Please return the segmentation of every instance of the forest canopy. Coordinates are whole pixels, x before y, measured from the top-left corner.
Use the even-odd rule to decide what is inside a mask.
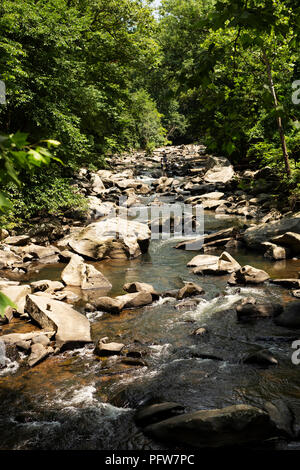
[[[7,136],[24,132],[32,145],[44,139],[61,142],[52,152],[63,164],[54,160],[47,169],[21,170],[23,187],[16,187],[12,181],[1,186],[14,201],[15,224],[18,218],[30,217],[41,211],[55,212],[65,205],[80,204],[80,199],[70,189],[69,180],[79,167],[102,168],[112,153],[140,149],[150,152],[156,147],[168,143],[203,142],[210,152],[225,156],[238,166],[260,168],[267,165],[275,167],[293,185],[300,183],[299,157],[300,153],[300,110],[298,100],[292,100],[296,81],[300,79],[299,49],[300,7],[296,0],[162,0],[158,12],[154,13],[154,2],[144,0],[1,0],[0,5],[0,78],[6,85],[6,105],[0,104],[0,131]],[[63,196],[57,197],[61,187]]]

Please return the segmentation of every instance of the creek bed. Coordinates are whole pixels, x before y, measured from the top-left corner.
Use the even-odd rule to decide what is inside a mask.
[[[239,299],[250,295],[263,300],[285,302],[291,300],[289,291],[268,283],[261,287],[227,287],[228,276],[195,276],[185,265],[197,253],[174,249],[175,239],[161,241],[152,241],[148,253],[135,260],[120,262],[115,261],[94,263],[111,282],[114,288],[109,295],[121,295],[123,283],[137,281],[150,283],[159,291],[181,288],[184,281],[194,281],[204,288],[205,294],[198,306],[175,308],[177,301],[171,298],[161,299],[152,305],[141,309],[124,311],[118,316],[103,314],[91,316],[93,340],[106,336],[129,345],[135,341],[147,347],[149,352],[146,357],[147,367],[122,366],[113,358],[106,361],[96,360],[91,346],[53,356],[32,369],[22,367],[0,377],[0,449],[164,449],[165,445],[150,440],[133,424],[134,409],[143,404],[158,401],[177,401],[189,410],[217,408],[240,403],[262,406],[265,401],[282,401],[293,411],[296,427],[300,426],[300,376],[298,367],[291,363],[291,344],[299,332],[276,326],[270,319],[247,324],[238,323],[232,307]],[[295,277],[300,268],[300,261],[272,262],[253,252],[241,250],[231,252],[238,262],[266,270],[273,277],[282,278]],[[265,368],[243,364],[242,360],[245,355],[261,347],[267,347],[279,360],[279,366]],[[242,223],[241,219],[234,217],[217,217],[213,214],[205,213],[205,231],[213,231]],[[29,281],[44,279],[59,280],[63,265],[45,266],[39,273],[31,272]],[[2,332],[27,331],[33,327],[16,321],[4,327]],[[199,326],[205,326],[210,333],[202,339],[190,334]],[[298,448],[298,443],[276,442],[280,448]],[[203,351],[208,353],[203,359]],[[85,304],[81,301],[79,309]]]

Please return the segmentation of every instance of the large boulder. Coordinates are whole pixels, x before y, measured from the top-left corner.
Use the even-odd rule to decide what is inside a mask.
[[[228,159],[224,157],[209,157],[207,162],[207,166],[208,170],[204,176],[204,181],[208,183],[222,183],[224,184],[230,181],[234,176],[234,170]]]
[[[23,264],[22,257],[16,254],[9,250],[0,250],[0,269],[11,269],[17,267],[23,267]]]
[[[31,243],[31,244],[24,247],[18,247],[14,248],[14,251],[23,258],[23,262],[30,261],[38,261],[43,264],[49,264],[53,263],[58,262],[59,258],[59,251],[56,247],[51,245],[47,246],[42,246]]]
[[[181,300],[185,298],[194,296],[198,295],[202,295],[205,293],[202,287],[192,282],[187,282],[179,291],[177,297],[178,300]]]
[[[219,257],[218,256],[208,255],[197,255],[190,261],[187,264],[188,267],[198,267],[214,265],[218,262]]]
[[[153,300],[152,298],[152,294],[148,292],[143,291],[135,293],[131,293],[124,295],[116,297],[116,299],[120,301],[122,304],[122,308],[137,308],[145,306],[151,304]]]
[[[124,219],[120,218],[111,218],[94,223],[89,225],[77,233],[72,234],[68,239],[68,245],[77,253],[91,259],[100,260],[106,258],[134,258],[139,256],[148,250],[150,238],[150,231],[147,225],[137,222]]]
[[[231,278],[229,282],[231,284],[259,284],[264,282],[268,280],[270,277],[265,271],[258,269],[248,265],[245,265],[234,273]]]
[[[158,300],[159,296],[159,295],[152,285],[147,283],[137,282],[133,282],[131,283],[126,283],[123,287],[124,290],[129,293],[143,292],[147,292],[151,294],[153,300]]]
[[[62,280],[66,285],[79,287],[82,289],[103,289],[109,291],[112,287],[111,283],[104,277],[102,273],[93,266],[85,263],[82,257],[77,255],[73,255],[70,261],[63,271],[61,275]]]
[[[244,232],[243,237],[244,242],[250,247],[258,249],[261,249],[261,243],[272,240],[277,236],[285,234],[287,232],[292,232],[298,234],[300,233],[300,213],[297,213],[291,217],[285,217],[279,220],[268,222],[270,223],[263,223],[249,228]],[[278,239],[275,244],[279,244]]]
[[[186,445],[198,448],[220,448],[228,446],[234,446],[256,442],[270,438],[276,434],[276,430],[275,426],[267,413],[255,407],[248,405],[236,405],[221,409],[205,410],[184,414],[150,425],[145,428],[145,432],[152,437],[156,439],[179,444],[184,446]]]
[[[66,303],[52,299],[46,296],[28,295],[25,308],[30,317],[38,323],[42,328],[54,330],[56,332],[55,337],[58,346],[66,348],[79,344],[91,342],[90,328],[90,324],[87,318],[78,312]]]
[[[293,232],[287,232],[282,235],[277,236],[272,238],[272,242],[276,244],[284,246],[289,248],[294,256],[298,256],[300,253],[300,234]]]
[[[279,246],[273,243],[267,242],[263,242],[262,245],[265,249],[264,257],[267,258],[275,260],[280,260],[288,258],[288,251],[285,247]]]
[[[242,300],[236,305],[236,309],[237,317],[239,321],[248,321],[253,319],[274,317],[278,315],[282,312],[283,308],[281,304],[267,303],[261,303],[257,301],[254,297],[247,297]]]
[[[39,292],[56,292],[61,290],[64,288],[64,284],[58,281],[46,280],[39,280],[41,281],[36,281],[31,283],[32,293]]]
[[[137,308],[145,306],[150,304],[153,302],[152,293],[144,291],[139,291],[141,292],[130,293],[113,298],[109,297],[101,297],[96,300],[94,304],[97,310],[107,312],[112,314],[116,314],[120,313],[124,309]]]
[[[289,302],[284,308],[284,309],[283,313],[275,318],[274,320],[277,325],[289,328],[300,328],[300,301],[292,301],[294,302]]]
[[[206,255],[199,255],[189,262],[187,266],[192,266],[196,264],[196,267],[193,271],[194,274],[201,274],[222,275],[229,274],[233,273],[241,268],[239,264],[229,253],[225,251],[219,257]]]

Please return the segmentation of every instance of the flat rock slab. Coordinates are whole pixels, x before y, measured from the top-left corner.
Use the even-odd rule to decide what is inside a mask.
[[[263,223],[249,228],[244,232],[243,237],[244,242],[250,247],[256,248],[260,249],[261,243],[272,240],[277,236],[285,234],[287,232],[300,233],[300,212],[290,217],[285,217],[281,219],[276,221],[272,221],[268,223]],[[277,243],[279,243],[277,239]]]
[[[145,433],[157,439],[182,445],[189,445],[198,448],[218,448],[235,445],[235,446],[252,442],[258,442],[276,435],[276,428],[274,424],[267,413],[255,407],[247,405],[237,405],[221,409],[205,410],[184,414],[156,423],[145,428]]]
[[[287,288],[292,288],[299,289],[300,287],[300,279],[296,279],[293,278],[289,279],[274,279],[270,280],[271,283]]]
[[[78,343],[84,343],[91,342],[90,324],[87,318],[75,310],[67,304],[50,298],[45,296],[27,295],[26,310],[32,319],[33,319],[43,328],[48,328],[56,331],[55,339],[59,347],[60,346],[69,347]]]
[[[21,333],[13,333],[0,336],[0,341],[2,341],[6,344],[16,344],[20,342],[27,341],[30,343],[30,341],[34,338],[38,336],[44,335],[48,337],[48,338],[52,338],[55,333],[55,331],[43,330],[41,330],[37,332]]]

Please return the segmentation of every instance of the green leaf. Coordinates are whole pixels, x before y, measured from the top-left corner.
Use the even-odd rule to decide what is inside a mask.
[[[13,308],[17,309],[17,307],[14,302],[9,299],[6,295],[1,292],[0,293],[0,316],[4,316],[6,308],[9,306]]]
[[[0,192],[0,210],[3,211],[8,210],[12,208],[12,203],[7,198],[1,190]]]

